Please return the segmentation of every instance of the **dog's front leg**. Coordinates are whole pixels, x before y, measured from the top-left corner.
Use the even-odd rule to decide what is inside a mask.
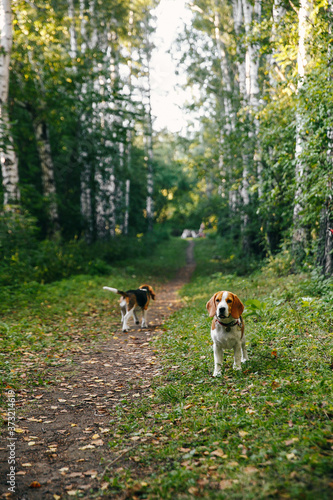
[[[213,375],[214,377],[222,375],[221,374],[221,370],[223,362],[223,354],[224,354],[223,350],[219,345],[214,342],[213,346],[214,358],[214,371]]]
[[[242,351],[242,353],[241,362],[243,363],[249,360],[247,351],[245,338],[243,338],[241,347]]]
[[[236,370],[240,370],[241,368],[241,360],[242,354],[241,345],[238,343],[234,348],[234,363],[233,368]]]
[[[128,321],[133,315],[134,311],[134,307],[128,311],[125,315],[123,320],[122,331],[124,332],[128,331]]]

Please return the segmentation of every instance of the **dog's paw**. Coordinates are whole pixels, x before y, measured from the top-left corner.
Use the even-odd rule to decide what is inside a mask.
[[[241,366],[239,365],[233,365],[233,369],[236,370],[241,370]]]
[[[241,358],[241,363],[244,363],[248,361],[248,358],[243,358],[242,360]]]
[[[124,329],[123,327],[122,332],[127,333],[128,332],[128,328],[126,328]]]
[[[222,375],[221,371],[214,371],[213,376],[214,377],[220,377]]]

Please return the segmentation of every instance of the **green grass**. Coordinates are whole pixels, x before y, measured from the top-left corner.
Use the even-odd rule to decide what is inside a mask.
[[[135,405],[129,401],[119,406],[117,415],[113,415],[114,437],[109,444],[117,452],[128,449],[126,466],[115,465],[107,476],[110,482],[108,493],[132,495],[137,498],[190,499],[196,497],[214,499],[255,499],[259,498],[328,499],[333,497],[332,380],[333,357],[332,286],[315,275],[277,277],[269,268],[246,277],[223,274],[223,259],[211,259],[216,243],[213,239],[196,242],[197,270],[191,284],[184,287],[182,293],[187,306],[173,315],[165,326],[164,334],[155,341],[163,371],[161,377],[153,381],[152,397]],[[248,306],[245,313],[247,342],[250,360],[240,373],[232,369],[232,352],[227,352],[221,378],[212,378],[213,358],[210,336],[210,321],[204,305],[213,293],[222,289],[233,290]],[[207,275],[207,261],[212,274]]]
[[[182,499],[202,498],[217,499],[256,499],[261,498],[328,499],[333,497],[332,422],[333,411],[332,390],[333,333],[332,312],[333,293],[332,283],[316,274],[288,275],[284,267],[286,259],[270,261],[263,271],[241,276],[239,270],[249,270],[217,239],[196,240],[196,259],[198,263],[192,282],[181,290],[185,307],[173,315],[165,325],[163,335],[155,339],[155,350],[162,367],[162,375],[151,381],[150,396],[137,401],[123,400],[111,416],[112,437],[109,446],[122,457],[109,468],[104,479],[110,483],[105,495],[111,497]],[[18,390],[50,382],[54,366],[70,366],[73,353],[88,349],[111,334],[119,324],[118,313],[113,306],[118,297],[103,292],[102,286],[133,287],[142,281],[161,282],[171,278],[177,268],[184,265],[186,242],[174,239],[162,243],[150,257],[121,263],[107,276],[82,275],[45,285],[32,282],[13,287],[4,287],[0,293],[0,389],[9,386]],[[227,352],[221,378],[212,378],[213,358],[210,336],[210,321],[205,306],[212,294],[221,289],[228,289],[236,293],[246,305],[246,333],[250,360],[239,373],[232,369],[232,352]]]
[[[144,257],[118,263],[114,266],[111,274],[101,276],[81,275],[48,284],[28,282],[21,285],[2,287],[0,293],[0,394],[6,385],[21,390],[34,385],[42,385],[50,382],[51,373],[49,369],[53,366],[70,364],[73,353],[81,351],[83,341],[85,348],[111,334],[119,325],[119,310],[113,306],[118,300],[116,295],[107,293],[101,288],[106,285],[127,289],[148,281],[155,283],[166,281],[175,274],[178,267],[185,264],[185,254],[186,242],[178,239],[171,239],[162,243],[149,258]]]

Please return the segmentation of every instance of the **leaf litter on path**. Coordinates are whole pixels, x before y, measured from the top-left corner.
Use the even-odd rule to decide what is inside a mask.
[[[107,483],[103,482],[103,474],[106,464],[114,463],[124,458],[129,450],[125,449],[119,453],[112,450],[108,444],[112,431],[111,421],[117,406],[124,400],[149,397],[152,378],[159,374],[158,357],[151,347],[152,336],[162,334],[161,325],[171,314],[182,306],[176,291],[188,281],[194,269],[193,259],[188,259],[189,264],[179,272],[176,279],[157,287],[157,301],[149,307],[148,318],[153,319],[148,329],[141,329],[133,325],[127,335],[118,330],[110,333],[110,339],[91,346],[89,341],[81,340],[79,348],[72,350],[72,357],[67,362],[52,366],[53,374],[58,378],[58,382],[45,388],[33,388],[30,392],[24,391],[16,393],[17,406],[16,411],[16,497],[40,500],[61,498],[78,495],[82,498],[89,498],[92,493],[107,490]],[[0,464],[1,477],[5,478],[8,471],[8,464],[6,460]],[[0,486],[0,497],[9,493],[4,480]],[[66,335],[71,333],[70,325]]]

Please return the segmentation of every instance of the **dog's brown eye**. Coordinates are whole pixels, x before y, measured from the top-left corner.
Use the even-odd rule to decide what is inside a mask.
[[[228,298],[227,303],[232,303],[232,301],[233,300],[229,299]]]
[[[220,302],[220,299],[216,299],[216,302]]]

